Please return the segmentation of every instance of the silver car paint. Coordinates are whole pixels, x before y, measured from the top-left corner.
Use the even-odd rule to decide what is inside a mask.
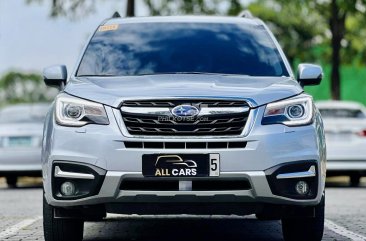
[[[324,126],[327,144],[327,158],[328,162],[327,169],[330,171],[366,171],[366,137],[357,136],[357,133],[363,130],[366,130],[366,119],[350,118],[336,118],[334,117],[330,118],[324,117]],[[366,115],[366,108],[361,104],[356,102],[338,101],[323,101],[316,103],[319,109],[332,109],[336,110],[339,109],[360,110]]]
[[[20,136],[27,136],[31,137],[33,142],[32,146],[26,147],[5,147],[0,145],[0,172],[17,172],[19,173],[33,171],[41,171],[41,147],[43,123],[24,123],[8,124],[6,123],[0,124],[0,140],[4,138]]]
[[[115,118],[111,107],[106,108],[110,122],[108,126],[91,125],[75,128],[64,127],[56,124],[52,115],[48,116],[45,132],[43,161],[43,175],[45,180],[46,198],[50,204],[58,206],[66,206],[82,204],[100,203],[105,201],[105,192],[114,194],[108,197],[110,201],[121,202],[127,193],[119,191],[117,184],[121,182],[124,177],[131,175],[137,175],[141,177],[141,155],[160,151],[155,149],[125,149],[123,141],[132,139],[122,135],[121,131]],[[316,199],[303,201],[274,196],[270,190],[263,171],[278,164],[300,160],[319,160],[319,168],[322,172],[319,176],[319,190],[323,190],[325,181],[325,145],[321,120],[318,113],[315,122],[311,125],[299,127],[288,127],[281,125],[262,126],[260,122],[265,107],[260,107],[249,135],[239,139],[248,141],[247,149],[239,150],[233,150],[211,149],[210,152],[219,153],[221,158],[221,172],[227,176],[234,175],[248,176],[251,184],[259,190],[254,189],[250,192],[232,192],[233,195],[248,196],[257,200],[269,198],[273,203],[301,203],[310,205],[319,202],[321,197],[321,191]],[[103,185],[107,187],[97,196],[71,201],[56,201],[51,194],[51,182],[47,180],[52,171],[50,167],[53,160],[71,161],[90,164],[100,167],[108,171],[106,180]],[[199,149],[193,150],[170,149],[163,152],[168,154],[185,153],[200,153],[208,151]],[[190,192],[190,194],[201,195],[219,195],[223,192],[212,193]],[[220,139],[202,138],[201,141],[220,141]],[[167,195],[166,192],[153,192],[157,195]],[[189,138],[180,138],[181,141],[189,141]],[[164,141],[169,141],[177,139],[164,138]],[[238,140],[238,138],[227,138],[226,140]],[[176,193],[170,191],[170,195],[174,196]],[[150,194],[142,191],[140,194]],[[143,138],[139,139],[147,141]]]
[[[200,98],[226,98],[247,99],[252,106],[255,107],[302,93],[303,90],[294,79],[287,77],[252,77],[236,75],[172,74],[158,75],[134,76],[99,78],[95,77],[87,78],[71,78],[65,89],[66,93],[114,107],[120,106],[123,100],[130,99],[167,98],[187,97],[192,96]]]
[[[42,133],[43,123],[20,123],[18,124],[0,124],[0,139],[9,137],[20,136],[28,136],[32,137],[34,144],[28,147],[5,147],[1,146],[0,149],[1,154],[0,157],[0,172],[16,172],[41,171],[41,147]]]
[[[204,197],[210,197],[214,198],[222,194],[229,194],[235,197],[239,197],[246,201],[263,201],[274,203],[309,205],[314,205],[320,202],[325,183],[325,170],[326,166],[324,133],[320,116],[317,111],[313,124],[307,126],[289,127],[282,125],[261,126],[261,121],[266,104],[272,102],[301,94],[303,90],[295,80],[288,63],[280,47],[280,52],[289,71],[291,77],[276,77],[272,78],[225,75],[171,75],[112,77],[107,79],[94,77],[88,78],[75,78],[75,69],[64,91],[71,95],[105,104],[108,117],[110,122],[109,126],[90,125],[73,128],[56,125],[52,111],[47,117],[44,133],[42,163],[45,193],[48,203],[55,206],[65,206],[82,205],[111,202],[119,202],[135,200],[137,194],[141,199],[162,196],[172,197],[186,194],[194,200]],[[119,185],[125,177],[133,176],[142,177],[141,168],[141,155],[147,153],[155,153],[159,151],[155,149],[125,149],[123,140],[140,140],[138,138],[124,135],[118,108],[125,99],[172,98],[198,98],[219,98],[246,99],[254,108],[249,131],[245,135],[237,137],[226,137],[225,141],[238,140],[248,141],[247,149],[239,150],[210,149],[210,152],[219,153],[221,158],[221,178],[240,176],[248,178],[254,188],[248,191],[184,192],[146,192],[126,191],[122,193],[119,189]],[[52,196],[50,176],[52,174],[51,165],[54,160],[63,160],[91,164],[107,170],[107,174],[99,195],[76,200],[55,200]],[[291,162],[298,160],[318,160],[319,193],[314,200],[295,200],[273,195],[270,190],[263,170],[281,163]],[[107,23],[158,21],[250,21],[254,24],[264,24],[259,20],[251,20],[236,18],[203,18],[198,17],[184,18],[144,18],[116,20],[108,20]],[[139,138],[144,141],[189,141],[191,138]],[[208,151],[197,149],[193,151],[177,149],[164,150],[164,153],[200,153]],[[218,138],[201,137],[200,141],[222,141]],[[269,32],[275,43],[279,46],[273,35]]]

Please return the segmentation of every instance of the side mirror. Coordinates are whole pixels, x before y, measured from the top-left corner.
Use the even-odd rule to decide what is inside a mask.
[[[67,77],[67,69],[65,65],[54,65],[56,66],[51,66],[44,69],[43,72],[44,81],[47,86],[54,87],[61,89],[63,88],[66,83]]]
[[[297,79],[301,86],[318,85],[319,85],[323,77],[323,71],[321,66],[312,64],[299,64],[298,68]]]

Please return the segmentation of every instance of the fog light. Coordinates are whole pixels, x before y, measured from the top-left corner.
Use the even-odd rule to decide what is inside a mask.
[[[76,194],[76,190],[75,185],[71,182],[64,182],[61,186],[61,193],[65,196],[71,196]]]
[[[296,190],[298,194],[303,195],[305,195],[309,193],[309,186],[307,182],[303,181],[298,181],[300,182],[297,182],[296,186]]]

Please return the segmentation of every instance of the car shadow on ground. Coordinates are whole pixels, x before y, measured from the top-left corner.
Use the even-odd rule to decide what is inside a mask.
[[[280,221],[260,221],[254,218],[237,218],[233,219],[211,218],[167,218],[163,219],[159,218],[152,218],[146,219],[140,218],[132,219],[134,218],[118,219],[114,218],[99,222],[87,223],[85,226],[84,241],[105,240],[105,241],[124,240],[167,241],[208,240],[221,241],[242,240],[249,241],[276,241],[283,240]]]
[[[6,180],[4,177],[0,177],[0,190],[6,190],[29,189],[33,189],[42,188],[43,184],[42,183],[42,178],[40,177],[19,177],[16,186],[9,186],[6,184]]]
[[[41,184],[25,185],[18,186],[14,187],[9,187],[5,184],[0,186],[0,190],[16,190],[33,189],[38,189],[43,187],[43,185]]]

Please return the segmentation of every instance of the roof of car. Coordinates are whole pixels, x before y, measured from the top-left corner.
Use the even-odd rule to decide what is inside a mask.
[[[261,21],[257,18],[243,17],[237,17],[215,16],[154,16],[152,17],[142,17],[120,18],[110,18],[105,21],[100,25],[113,24],[136,23],[147,23],[145,22],[154,23],[161,23],[182,22],[193,22],[216,23],[243,23],[255,25],[262,25]]]
[[[365,107],[363,104],[353,101],[342,101],[330,100],[328,101],[320,101],[316,102],[316,106],[319,108],[328,109],[365,109]]]

